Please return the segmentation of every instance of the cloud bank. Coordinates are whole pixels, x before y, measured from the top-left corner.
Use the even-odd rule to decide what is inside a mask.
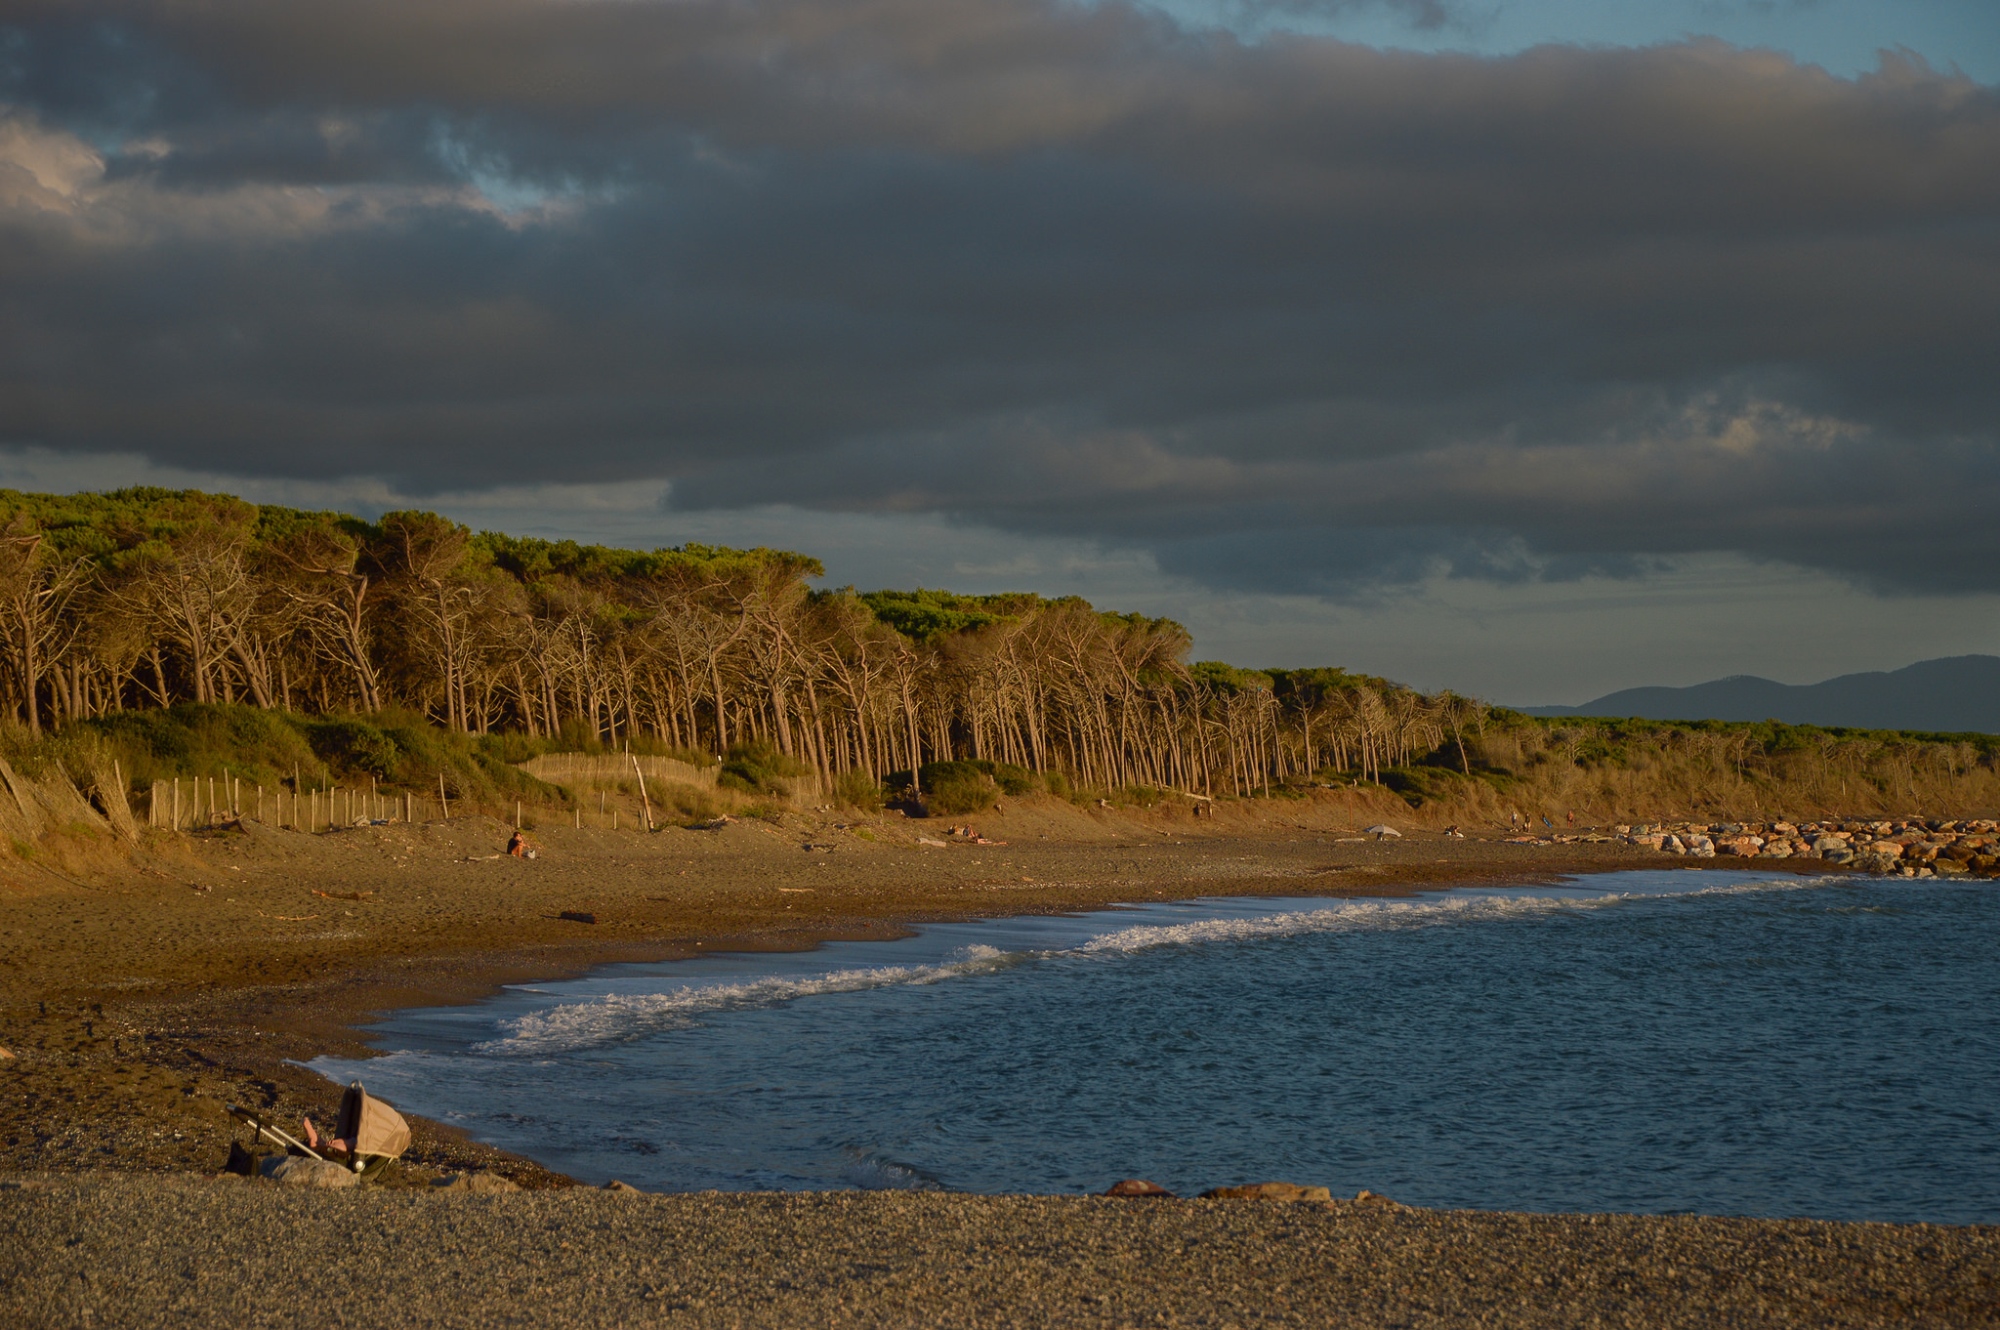
[[[24,2],[0,20],[0,442],[271,478],[383,477],[406,492],[663,479],[683,512],[781,504],[851,513],[915,513],[1148,550],[1162,569],[1221,588],[1353,598],[1438,575],[1501,583],[1640,574],[1661,560],[1720,551],[1825,571],[1883,591],[2000,589],[2000,93],[1896,55],[1848,80],[1774,54],[1701,41],[1626,50],[1548,46],[1501,58],[1396,53],[1282,32],[1251,42],[1132,5],[1005,0],[654,0],[81,4]]]

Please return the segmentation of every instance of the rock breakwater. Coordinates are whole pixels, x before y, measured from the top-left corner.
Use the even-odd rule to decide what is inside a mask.
[[[1722,857],[1819,860],[1877,874],[1928,878],[1962,876],[2000,879],[2000,823],[1990,820],[1961,821],[1902,819],[1804,822],[1639,824],[1612,828],[1617,840],[1670,855],[1704,858]]]

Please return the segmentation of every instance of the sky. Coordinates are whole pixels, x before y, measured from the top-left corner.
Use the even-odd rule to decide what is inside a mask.
[[[1580,702],[1618,688],[1756,672],[1791,683],[2000,647],[2000,21],[1991,0],[1489,0],[1172,0],[1168,7],[1044,0],[217,0],[0,2],[0,486],[66,490],[167,483],[365,513],[429,506],[478,527],[623,544],[772,544],[820,556],[830,583],[1069,593],[1186,622],[1200,655],[1250,665],[1332,664],[1513,703]]]

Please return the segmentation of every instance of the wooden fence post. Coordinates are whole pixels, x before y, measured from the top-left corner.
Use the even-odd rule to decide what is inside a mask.
[[[643,771],[636,756],[628,753],[638,780],[639,787],[645,811],[647,829],[650,833],[654,828],[649,799]]]

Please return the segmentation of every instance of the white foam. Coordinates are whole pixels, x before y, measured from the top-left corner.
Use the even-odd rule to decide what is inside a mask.
[[[872,1191],[936,1191],[945,1189],[937,1179],[920,1170],[873,1153],[849,1150],[850,1162],[842,1172],[843,1179],[858,1189]]]
[[[1497,895],[1470,893],[1402,900],[1366,899],[1347,901],[1325,908],[1241,919],[1211,919],[1182,924],[1138,926],[1094,938],[1075,949],[1081,953],[1131,953],[1155,948],[1259,940],[1319,933],[1417,927],[1546,914],[1569,910],[1598,909],[1630,901],[1669,899],[1786,889],[1796,885],[1824,885],[1829,879],[1815,878],[1786,881],[1758,881],[1672,892],[1621,892],[1589,896],[1542,894]]]
[[[1319,909],[1242,919],[1211,919],[1179,924],[1138,926],[1095,938],[1076,948],[1080,953],[1128,953],[1164,947],[1260,940],[1310,934],[1425,925],[1548,912],[1557,908],[1611,904],[1622,897],[1606,896],[1581,900],[1546,897],[1489,897],[1451,896],[1425,900],[1357,900]]]
[[[1204,919],[1180,924],[1140,925],[1104,934],[1067,949],[1006,951],[985,945],[968,946],[950,961],[921,965],[844,969],[804,978],[771,977],[736,983],[681,987],[670,992],[611,995],[553,1006],[503,1023],[503,1037],[476,1045],[474,1052],[511,1056],[547,1056],[693,1026],[703,1015],[779,1005],[814,996],[941,983],[1054,956],[1109,957],[1159,948],[1263,940],[1312,934],[1432,926],[1603,908],[1626,902],[1747,893],[1825,885],[1836,878],[1805,878],[1741,882],[1683,891],[1606,893],[1601,895],[1464,893],[1402,900],[1362,899],[1320,908],[1245,918]]]
[[[476,1052],[515,1055],[545,1055],[690,1026],[703,1014],[776,1006],[799,998],[899,986],[925,985],[1004,968],[1026,958],[1029,953],[1011,953],[987,946],[970,946],[952,961],[928,965],[839,970],[808,978],[771,977],[741,983],[682,988],[662,993],[609,995],[586,1002],[563,1004],[504,1023],[505,1037],[474,1046]]]

